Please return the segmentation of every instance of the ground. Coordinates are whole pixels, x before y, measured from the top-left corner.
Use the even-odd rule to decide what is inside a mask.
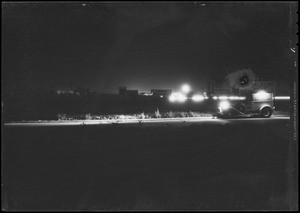
[[[289,178],[287,174],[290,137],[289,132],[289,119],[246,119],[224,120],[215,119],[189,122],[168,122],[141,124],[82,125],[74,126],[4,126],[3,154],[4,207],[9,210],[230,210],[270,210],[291,209],[290,202]]]

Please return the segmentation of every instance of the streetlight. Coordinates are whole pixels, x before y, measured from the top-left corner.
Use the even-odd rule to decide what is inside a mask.
[[[190,92],[190,86],[188,84],[184,84],[181,88],[181,91],[186,94]]]

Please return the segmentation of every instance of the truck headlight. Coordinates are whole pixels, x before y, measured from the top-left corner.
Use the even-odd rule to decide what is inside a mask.
[[[227,101],[222,101],[222,103],[221,101],[219,105],[222,110],[228,110],[230,107],[230,103]]]

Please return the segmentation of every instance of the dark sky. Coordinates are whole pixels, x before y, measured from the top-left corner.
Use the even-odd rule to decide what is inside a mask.
[[[258,77],[270,80],[275,80],[283,84],[287,84],[292,67],[292,60],[293,34],[295,14],[291,13],[298,6],[294,3],[215,3],[185,2],[185,3],[8,3],[2,3],[2,66],[5,89],[42,86],[50,89],[70,89],[79,86],[87,87],[95,91],[110,92],[117,92],[118,86],[126,86],[130,89],[137,89],[141,91],[147,91],[153,88],[177,89],[182,83],[189,83],[196,90],[205,91],[210,77],[214,75],[224,76],[239,69],[251,68]]]

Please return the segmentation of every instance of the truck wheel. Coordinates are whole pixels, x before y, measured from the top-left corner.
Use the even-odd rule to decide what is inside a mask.
[[[261,116],[265,118],[269,118],[272,114],[273,112],[271,108],[267,107],[266,107],[262,109],[260,115],[261,113]]]

